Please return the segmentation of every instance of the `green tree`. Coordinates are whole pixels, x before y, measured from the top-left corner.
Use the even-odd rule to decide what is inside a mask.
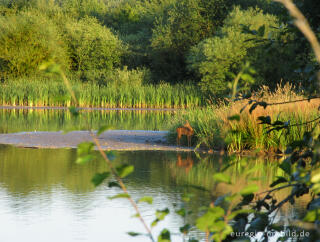
[[[153,30],[151,42],[152,54],[151,52],[152,66],[158,79],[163,79],[173,81],[178,81],[186,78],[185,59],[185,55],[189,48],[204,39],[212,36],[221,24],[227,12],[228,6],[228,1],[222,0],[206,1],[208,0],[184,0],[179,1],[166,11],[163,16],[158,17],[156,21],[156,26]]]
[[[0,75],[2,78],[27,76],[39,74],[38,68],[41,63],[47,61],[54,61],[67,69],[69,64],[69,60],[64,42],[63,42],[62,37],[55,25],[46,17],[40,14],[36,15],[27,12],[23,12],[16,15],[0,16]]]
[[[72,20],[65,24],[65,37],[69,50],[70,55],[72,62],[72,70],[78,73],[79,77],[84,80],[96,80],[101,78],[115,67],[119,66],[121,61],[121,56],[125,48],[117,37],[107,28],[99,24],[96,19],[89,17],[85,17],[77,21]]]
[[[196,74],[201,80],[200,85],[202,90],[210,92],[214,94],[223,94],[227,89],[227,82],[234,78],[229,74],[239,72],[244,62],[249,61],[253,64],[260,58],[263,57],[262,51],[264,44],[264,40],[273,34],[277,35],[279,31],[273,27],[280,26],[276,17],[268,14],[264,14],[261,10],[252,8],[247,10],[242,10],[238,7],[235,7],[225,20],[223,26],[216,36],[204,40],[198,44],[191,48],[187,56],[188,69]],[[257,36],[258,41],[250,41]],[[262,82],[263,78],[258,78],[258,82]],[[258,65],[253,65],[256,67],[260,70]],[[267,63],[272,66],[274,63]],[[261,69],[266,67],[262,66]]]

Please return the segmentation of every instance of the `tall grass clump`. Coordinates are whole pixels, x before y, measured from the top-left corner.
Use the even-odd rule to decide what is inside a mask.
[[[302,139],[305,131],[311,130],[312,126],[300,125],[290,127],[281,131],[274,131],[267,134],[265,125],[260,125],[259,116],[270,116],[272,122],[279,120],[282,121],[290,121],[291,125],[307,122],[319,116],[318,106],[320,105],[320,99],[313,99],[313,100],[288,104],[267,106],[267,108],[257,107],[251,114],[248,107],[240,114],[240,110],[248,103],[248,100],[244,100],[213,106],[203,109],[194,109],[182,111],[181,116],[177,115],[172,125],[171,135],[172,141],[175,136],[175,128],[184,124],[185,120],[189,120],[190,124],[195,130],[195,136],[194,141],[198,146],[205,145],[206,147],[216,149],[225,148],[230,151],[258,150],[271,151],[282,150],[289,144],[295,140]],[[254,100],[263,101],[270,103],[279,103],[303,99],[305,94],[293,91],[295,88],[289,84],[281,86],[280,84],[275,91],[271,91],[268,87],[264,86],[250,98]],[[229,119],[235,115],[240,115],[240,121]]]

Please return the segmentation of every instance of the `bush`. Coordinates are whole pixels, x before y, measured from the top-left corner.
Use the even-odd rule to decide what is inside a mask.
[[[128,70],[126,66],[122,69],[116,69],[111,72],[106,79],[107,83],[105,84],[109,85],[120,86],[125,86],[127,85],[133,87],[138,87],[144,84],[148,84],[151,80],[151,74],[150,70],[146,69],[147,68],[132,70]]]
[[[0,74],[1,78],[27,76],[39,74],[38,66],[45,61],[54,61],[60,64],[64,67],[68,66],[69,59],[67,55],[65,46],[58,30],[50,20],[41,15],[33,15],[27,12],[23,12],[17,15],[0,16]]]
[[[231,72],[235,73],[239,72],[244,62],[248,59],[252,63],[256,62],[259,58],[263,58],[261,51],[261,47],[263,50],[263,41],[248,41],[254,37],[249,31],[256,31],[261,34],[260,40],[266,39],[271,33],[275,34],[276,30],[272,28],[279,26],[278,22],[276,17],[268,14],[264,14],[261,10],[257,9],[241,10],[237,6],[229,15],[226,19],[223,26],[220,30],[218,35],[212,38],[209,38],[192,47],[187,57],[188,69],[195,72],[197,76],[201,78],[201,86],[204,91],[208,91],[214,94],[222,94],[226,89],[226,82],[231,80],[229,73]],[[248,32],[243,31],[243,26],[247,26]],[[264,69],[266,66],[262,66]]]
[[[108,72],[120,64],[121,56],[124,50],[124,47],[119,39],[107,28],[100,25],[96,19],[88,17],[84,17],[78,21],[73,20],[66,23],[65,30],[65,36],[72,62],[72,70],[77,72],[80,78],[84,80],[99,80]]]
[[[186,79],[185,60],[185,55],[189,48],[204,39],[212,36],[221,24],[227,12],[228,5],[226,0],[216,0],[212,1],[206,0],[183,0],[177,2],[163,14],[163,16],[158,17],[156,26],[153,30],[153,33],[151,41],[152,52],[152,66],[156,73],[161,79],[172,80]]]

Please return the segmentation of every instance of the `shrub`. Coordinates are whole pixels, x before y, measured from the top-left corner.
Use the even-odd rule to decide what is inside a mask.
[[[65,36],[69,50],[72,62],[72,70],[77,72],[82,80],[96,80],[102,77],[103,75],[119,65],[124,48],[120,40],[107,28],[99,24],[95,18],[85,17],[77,21],[69,21],[65,27]]]
[[[146,84],[150,82],[151,76],[151,71],[145,68],[132,70],[128,70],[126,66],[122,69],[116,69],[111,72],[106,79],[107,83],[105,84],[110,85],[119,86],[123,86],[127,85],[133,87],[138,87],[142,85],[142,84]]]
[[[158,17],[156,26],[153,30],[151,42],[152,52],[152,66],[161,79],[172,80],[185,79],[186,75],[185,66],[185,61],[184,56],[191,46],[200,42],[200,41],[213,35],[222,22],[227,12],[228,5],[226,0],[216,0],[212,1],[202,0],[182,0],[175,3],[162,16]]]
[[[34,15],[27,12],[23,12],[17,15],[0,16],[0,74],[2,78],[6,78],[12,76],[14,77],[35,75],[39,73],[38,67],[42,62],[50,60],[60,64],[64,67],[68,67],[68,57],[66,53],[66,49],[58,30],[52,22],[44,16],[40,15]]]
[[[253,63],[258,59],[261,48],[263,42],[248,41],[254,37],[249,31],[256,31],[261,33],[261,39],[267,38],[271,32],[276,32],[271,28],[279,25],[276,17],[268,14],[264,14],[261,10],[257,9],[241,10],[237,6],[229,15],[224,22],[223,26],[220,30],[217,36],[204,40],[197,45],[192,47],[187,57],[188,69],[195,72],[197,76],[201,78],[201,86],[204,91],[209,91],[215,94],[222,94],[226,89],[226,81],[230,81],[229,72],[238,73],[245,60],[249,60]],[[247,26],[249,32],[243,32],[243,26]]]

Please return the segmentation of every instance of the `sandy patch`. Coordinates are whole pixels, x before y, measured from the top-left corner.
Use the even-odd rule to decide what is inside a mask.
[[[125,130],[111,130],[105,132],[99,136],[99,141],[104,150],[146,150],[189,151],[193,148],[175,146],[167,144],[166,137],[168,133],[167,131],[163,131]],[[25,132],[6,134],[0,134],[0,144],[8,144],[20,147],[45,148],[76,148],[79,143],[86,141],[92,141],[89,131],[74,131],[66,134],[62,132]]]

